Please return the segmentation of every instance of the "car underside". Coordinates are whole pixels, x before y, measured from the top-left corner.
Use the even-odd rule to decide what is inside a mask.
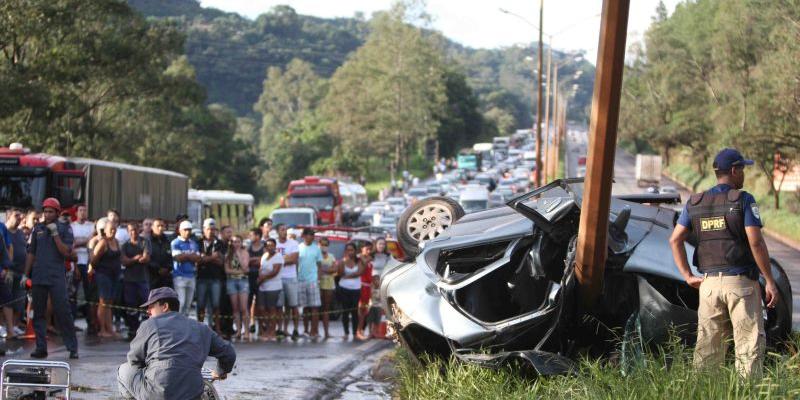
[[[435,198],[414,206],[402,215],[398,228],[401,243],[408,247],[411,240],[418,240],[416,248],[406,248],[406,254],[417,254],[413,259],[387,266],[381,280],[381,297],[395,333],[403,346],[419,359],[424,354],[447,359],[452,356],[489,367],[496,367],[512,362],[529,367],[539,376],[570,372],[579,356],[608,357],[619,355],[623,348],[634,351],[654,348],[675,336],[688,345],[693,344],[696,332],[698,292],[686,284],[674,263],[668,240],[677,219],[677,212],[658,203],[681,201],[679,196],[658,194],[615,197],[611,201],[607,261],[605,265],[601,294],[591,307],[583,307],[574,268],[581,198],[572,186],[581,184],[581,179],[556,181],[508,202],[508,206],[465,215],[443,199]],[[789,337],[791,330],[792,302],[788,278],[778,263],[772,260],[772,270],[781,294],[780,304],[764,313],[768,344],[776,347]],[[420,232],[414,218],[424,220],[429,230]],[[430,230],[431,215],[439,216],[434,230]],[[687,243],[686,250],[691,260],[695,247]]]

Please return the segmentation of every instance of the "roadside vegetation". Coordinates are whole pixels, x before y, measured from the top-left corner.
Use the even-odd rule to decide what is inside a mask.
[[[657,8],[652,24],[645,33],[643,42],[631,45],[631,59],[624,72],[623,93],[620,109],[620,141],[633,153],[661,153],[668,172],[695,191],[703,190],[714,183],[712,164],[715,154],[724,147],[738,147],[746,157],[755,160],[755,165],[748,170],[746,188],[755,195],[768,228],[794,239],[800,239],[800,195],[780,190],[781,182],[771,183],[774,170],[786,170],[800,162],[800,104],[797,100],[800,50],[800,4],[796,1],[739,0],[700,0],[681,2],[671,14],[662,1]]]
[[[755,169],[750,169],[746,176],[745,189],[752,194],[756,199],[765,228],[782,236],[800,242],[800,197],[800,193],[783,193],[780,197],[780,207],[776,209],[775,199],[770,190],[770,181]],[[671,165],[666,168],[667,173],[678,182],[695,191],[701,191],[716,185],[714,174],[700,175],[690,164],[681,162],[690,156],[687,154],[676,154]]]
[[[396,399],[568,399],[592,400],[643,399],[795,399],[800,397],[800,356],[797,351],[799,341],[795,339],[792,351],[787,354],[768,353],[762,380],[748,382],[740,379],[731,362],[719,369],[701,372],[694,370],[691,362],[692,350],[680,345],[670,345],[664,352],[646,354],[638,366],[625,375],[618,365],[590,360],[581,360],[577,373],[572,376],[559,376],[536,379],[525,379],[519,369],[509,368],[493,370],[454,361],[443,362],[435,361],[423,367],[413,361],[407,352],[398,349],[399,371],[395,393]]]

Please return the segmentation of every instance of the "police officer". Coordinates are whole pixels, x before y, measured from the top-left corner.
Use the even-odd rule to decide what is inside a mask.
[[[48,354],[46,336],[46,313],[48,296],[52,298],[53,314],[56,319],[65,346],[69,352],[70,359],[78,359],[78,346],[71,313],[69,312],[66,285],[66,276],[65,261],[71,255],[73,240],[73,235],[69,224],[63,223],[57,221],[61,207],[59,201],[54,198],[48,198],[42,203],[44,223],[38,223],[34,226],[29,241],[28,252],[25,267],[25,276],[31,276],[32,284],[32,305],[34,313],[33,322],[36,339],[36,349],[29,355],[33,358],[46,358]]]
[[[765,345],[765,334],[763,322],[760,284],[757,280],[759,271],[764,276],[767,307],[773,308],[778,300],[778,291],[771,272],[768,252],[761,230],[762,225],[757,204],[752,195],[742,190],[745,176],[744,167],[753,164],[753,160],[747,160],[736,150],[727,148],[718,153],[713,164],[718,184],[709,190],[691,196],[679,218],[670,241],[675,262],[688,285],[699,289],[697,342],[694,354],[695,368],[717,367],[724,361],[728,340],[732,336],[735,344],[736,368],[743,377],[760,377]],[[697,239],[694,262],[702,276],[694,276],[690,270],[684,245],[691,232]]]

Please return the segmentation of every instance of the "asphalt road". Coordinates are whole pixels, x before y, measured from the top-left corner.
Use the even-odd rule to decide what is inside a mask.
[[[771,257],[775,258],[783,267],[790,279],[793,295],[793,325],[795,330],[800,330],[800,250],[789,246],[767,235],[766,240]],[[640,193],[645,189],[637,186],[635,178],[635,157],[619,148],[615,156],[613,195]],[[586,155],[588,146],[588,134],[586,129],[570,129],[567,135],[566,164],[568,177],[576,177],[577,163],[578,157]],[[663,175],[661,186],[671,185],[678,189],[684,203],[691,193],[680,185]],[[767,227],[770,221],[766,221]]]
[[[332,340],[316,342],[301,339],[297,342],[233,342],[238,356],[233,371],[225,381],[217,382],[215,386],[224,399],[390,399],[388,384],[374,382],[370,376],[371,367],[394,346],[387,340],[357,341],[343,341],[341,324],[332,320]],[[80,360],[67,360],[67,353],[59,338],[55,337],[49,341],[49,361],[68,361],[72,370],[72,399],[103,399],[120,398],[117,393],[116,372],[119,365],[125,361],[129,347],[127,342],[88,338],[79,332]],[[4,343],[9,353],[2,359],[28,359],[34,345],[32,341],[11,341]],[[211,358],[205,365],[210,368],[216,364]]]

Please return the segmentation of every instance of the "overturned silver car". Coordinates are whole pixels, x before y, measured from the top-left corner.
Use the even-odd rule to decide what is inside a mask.
[[[619,196],[612,199],[608,244],[608,258],[605,268],[602,294],[590,310],[579,306],[576,277],[573,269],[581,200],[577,187],[582,184],[582,178],[556,181],[508,202],[508,206],[467,215],[449,198],[431,198],[418,202],[405,211],[398,222],[398,238],[409,258],[384,270],[381,282],[381,298],[399,342],[415,356],[455,357],[489,367],[496,367],[508,362],[522,363],[540,375],[567,373],[579,355],[602,357],[618,354],[623,337],[641,347],[659,345],[675,333],[687,344],[693,344],[696,332],[698,292],[686,284],[674,264],[668,241],[679,212],[657,204],[680,202],[679,195],[643,195]],[[781,294],[780,304],[764,313],[768,345],[779,346],[791,334],[792,296],[788,278],[779,264],[773,260],[772,269]],[[694,247],[687,244],[687,252],[692,258]]]

